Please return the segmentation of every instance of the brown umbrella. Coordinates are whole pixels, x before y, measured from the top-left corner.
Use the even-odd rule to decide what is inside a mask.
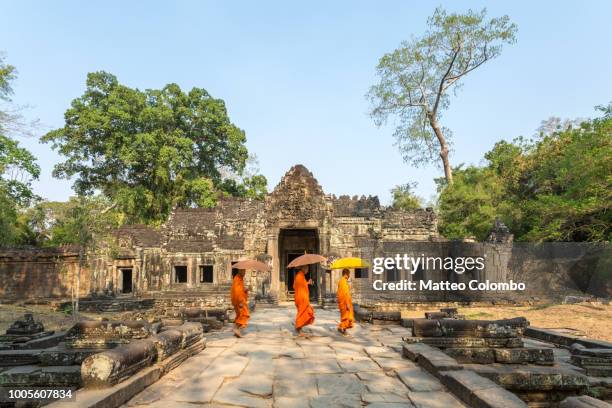
[[[323,256],[316,254],[305,254],[296,258],[290,262],[287,268],[291,268],[306,265],[313,264],[321,262],[326,262],[327,258]]]
[[[252,269],[263,272],[268,271],[270,271],[270,267],[264,263],[256,260],[248,259],[247,260],[243,260],[236,263],[232,265],[232,268],[239,269],[246,269],[244,270]]]

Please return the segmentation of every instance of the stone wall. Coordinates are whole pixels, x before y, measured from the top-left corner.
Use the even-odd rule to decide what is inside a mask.
[[[610,269],[612,257],[612,248],[609,244],[571,243],[500,243],[490,242],[478,243],[456,242],[403,242],[394,241],[373,247],[367,258],[380,257],[392,257],[396,254],[420,255],[436,257],[484,257],[485,270],[460,273],[436,269],[428,270],[413,275],[406,271],[400,271],[398,279],[461,282],[467,283],[471,280],[498,282],[525,282],[526,291],[387,291],[383,292],[374,290],[372,286],[374,280],[379,279],[386,282],[387,277],[385,273],[378,275],[370,272],[366,279],[354,279],[353,288],[357,302],[365,305],[431,302],[493,302],[562,301],[569,295],[586,296],[596,296],[607,298],[612,297],[612,273]]]
[[[69,298],[76,289],[78,266],[78,252],[76,248],[64,247],[65,248],[45,249],[0,250],[0,302],[19,299],[46,298],[56,297],[63,298]],[[92,274],[90,268],[81,268],[79,291],[81,296],[87,295],[90,291],[92,283]]]

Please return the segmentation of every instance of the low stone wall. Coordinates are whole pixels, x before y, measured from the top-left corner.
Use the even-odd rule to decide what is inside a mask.
[[[87,357],[81,365],[81,374],[85,388],[101,388],[113,386],[156,362],[160,362],[169,358],[181,350],[188,350],[187,356],[200,351],[204,348],[205,344],[203,337],[202,325],[198,323],[185,323],[179,326],[175,326],[167,331],[145,339],[135,340],[125,345]],[[175,362],[174,366],[180,364],[181,360]]]

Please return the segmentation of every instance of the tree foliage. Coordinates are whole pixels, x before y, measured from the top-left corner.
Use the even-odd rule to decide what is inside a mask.
[[[29,205],[37,198],[32,191],[31,182],[39,177],[40,169],[34,156],[26,149],[20,146],[18,141],[8,135],[9,129],[13,122],[14,116],[3,104],[0,108],[0,246],[14,245],[20,243],[20,235],[22,230],[19,217],[21,209]],[[11,84],[16,76],[15,68],[5,63],[0,54],[0,101],[9,102],[13,91]]]
[[[396,209],[409,210],[417,209],[422,208],[423,204],[423,200],[414,193],[415,183],[407,183],[405,184],[396,186],[391,190],[392,196],[392,207]]]
[[[112,235],[113,230],[120,226],[124,221],[125,217],[122,213],[116,210],[109,199],[101,195],[92,196],[74,196],[65,202],[40,201],[23,212],[22,217],[24,228],[23,242],[34,246],[51,247],[69,244],[75,244],[87,247],[97,243],[103,242]]]
[[[221,168],[242,175],[248,155],[245,145],[245,133],[230,121],[224,102],[211,96],[206,90],[196,87],[185,93],[175,84],[168,84],[160,90],[151,89],[143,91],[120,84],[115,76],[105,72],[97,72],[88,74],[85,94],[73,101],[65,116],[65,127],[48,132],[41,140],[51,143],[67,160],[55,166],[54,176],[64,178],[77,177],[73,187],[78,194],[88,194],[99,191],[114,202],[120,210],[126,214],[129,222],[159,223],[165,219],[174,206],[213,206],[218,193],[224,186]]]
[[[514,43],[516,27],[507,16],[486,20],[486,9],[479,12],[469,10],[465,14],[449,13],[438,7],[427,22],[428,30],[423,36],[402,42],[401,46],[392,52],[384,55],[380,60],[377,67],[379,82],[370,88],[368,96],[372,104],[371,115],[378,126],[384,124],[390,116],[397,118],[398,122],[394,135],[405,160],[415,165],[432,162],[438,153],[441,160],[447,183],[452,184],[452,171],[448,157],[451,132],[440,124],[441,113],[450,105],[449,91],[458,89],[464,77],[487,62],[500,55],[503,44]]]
[[[578,126],[570,124],[545,132],[541,132],[532,140],[518,138],[512,143],[500,141],[485,156],[488,164],[482,167],[455,168],[455,184],[447,188],[442,188],[439,200],[442,233],[449,238],[463,238],[470,235],[483,240],[496,217],[500,217],[510,228],[518,240],[537,241],[611,241],[612,230],[612,105],[599,108],[603,113],[602,117],[581,122]],[[445,181],[438,180],[443,186]]]

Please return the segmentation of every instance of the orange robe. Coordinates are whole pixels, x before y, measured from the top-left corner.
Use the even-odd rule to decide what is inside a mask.
[[[299,271],[295,277],[293,286],[295,303],[297,310],[295,325],[296,330],[298,330],[305,326],[314,323],[314,311],[309,301],[309,291],[308,284],[302,271]]]
[[[341,320],[338,326],[339,329],[347,329],[353,327],[354,316],[352,300],[350,292],[350,289],[347,278],[343,276],[338,282],[337,299],[339,310],[340,310]]]
[[[238,325],[242,328],[246,327],[248,320],[250,317],[248,305],[248,295],[244,287],[244,280],[238,273],[233,280],[231,291],[231,301],[234,307],[236,313],[236,317],[234,323]],[[240,306],[242,302],[242,308]]]

